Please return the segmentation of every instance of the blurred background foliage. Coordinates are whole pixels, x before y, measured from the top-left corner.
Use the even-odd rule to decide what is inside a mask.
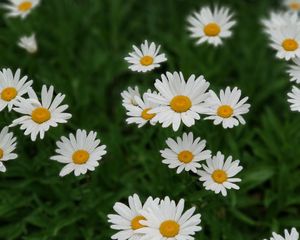
[[[69,123],[50,130],[43,141],[32,142],[17,128],[12,129],[18,137],[18,159],[7,163],[8,172],[0,175],[0,239],[9,240],[17,239],[28,240],[100,240],[109,239],[113,233],[107,222],[107,214],[112,213],[113,204],[117,201],[126,201],[129,194],[138,193],[143,200],[149,195],[161,197],[167,195],[176,200],[185,197],[187,207],[195,206],[202,215],[203,230],[195,239],[212,240],[244,240],[269,238],[271,231],[281,231],[285,228],[300,227],[300,182],[299,177],[300,159],[300,133],[299,114],[290,112],[286,95],[291,86],[286,73],[286,63],[276,60],[260,24],[260,19],[268,15],[269,10],[281,8],[278,0],[224,0],[220,1],[170,0],[49,0],[45,0],[25,20],[5,18],[1,9],[0,34],[0,67],[21,68],[23,74],[29,75],[34,81],[35,90],[40,91],[42,84],[54,85],[57,92],[65,93],[73,117]],[[191,129],[182,128],[176,134],[170,129],[146,126],[139,130],[136,126],[127,126],[125,122],[125,112],[121,104],[120,92],[129,86],[137,85],[143,90],[153,87],[154,80],[166,71],[182,71],[186,77],[191,74],[204,75],[214,90],[236,86],[242,89],[243,94],[250,97],[251,111],[246,117],[247,124],[228,131],[207,121],[201,120]],[[182,131],[191,131],[207,140],[208,147],[215,153],[219,150],[240,160],[245,170],[239,175],[243,179],[240,191],[231,191],[227,198],[205,191],[195,176],[185,173],[178,175],[161,162],[159,150],[165,148],[165,138],[181,135]],[[77,128],[97,131],[100,138],[108,147],[108,153],[95,171],[76,179],[72,174],[60,179],[58,174],[63,165],[49,160],[55,149],[55,142],[63,135],[75,132]],[[186,19],[189,14],[204,5],[214,3],[230,6],[235,12],[238,23],[234,30],[234,36],[226,41],[223,47],[216,48],[207,45],[196,46],[186,31]],[[168,55],[168,62],[154,72],[145,74],[130,72],[124,59],[133,44],[139,44],[146,39],[162,44],[162,50]],[[19,36],[36,32],[40,50],[34,55],[30,55],[16,45]],[[18,115],[5,111],[0,114],[1,127],[9,124]]]

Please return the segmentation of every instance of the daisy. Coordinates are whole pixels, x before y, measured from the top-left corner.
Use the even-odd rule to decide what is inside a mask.
[[[128,111],[127,114],[130,117],[126,119],[126,123],[130,124],[134,123],[138,125],[139,128],[143,126],[148,122],[152,125],[155,125],[156,123],[157,122],[153,121],[155,114],[148,113],[154,108],[157,107],[157,104],[150,102],[147,97],[147,93],[152,94],[151,90],[148,90],[147,92],[143,94],[143,97],[137,96],[134,97],[134,101],[138,104],[136,106],[132,105],[128,105],[127,108]]]
[[[204,102],[208,97],[209,95],[207,91],[209,84],[204,78],[203,76],[195,77],[195,75],[191,75],[187,81],[184,80],[182,73],[174,72],[173,74],[167,71],[166,75],[162,74],[161,76],[162,80],[156,79],[155,86],[159,93],[157,94],[153,93],[148,95],[150,101],[159,105],[159,106],[148,112],[157,114],[152,120],[161,123],[163,128],[172,125],[174,131],[178,130],[181,123],[182,122],[189,127],[195,124],[195,120],[199,120],[204,107]]]
[[[147,211],[142,211],[143,215],[146,219],[140,221],[141,224],[145,226],[145,227],[138,229],[137,232],[141,233],[146,235],[141,238],[141,240],[148,240],[152,239],[159,240],[192,240],[194,239],[193,235],[202,229],[199,225],[201,222],[201,215],[197,214],[193,215],[195,211],[195,207],[192,208],[184,212],[184,201],[182,198],[177,205],[174,201],[169,199],[169,197],[165,197],[165,199],[161,201],[159,205],[153,205],[146,210]]]
[[[300,89],[295,86],[293,86],[292,90],[288,94],[288,101],[290,104],[291,111],[296,111],[300,112]]]
[[[22,96],[28,93],[29,89],[33,82],[32,80],[28,81],[27,82],[28,77],[26,76],[25,76],[21,78],[20,76],[21,72],[19,68],[14,75],[11,69],[3,69],[0,73],[0,111],[2,111],[6,106],[10,112],[13,107],[19,100],[23,99]]]
[[[37,52],[38,47],[37,46],[36,37],[35,39],[35,34],[30,35],[32,36],[25,36],[21,37],[18,43],[18,46],[25,49],[27,52],[32,54],[36,52]]]
[[[295,64],[290,66],[288,71],[286,72],[288,73],[290,77],[290,81],[295,81],[296,83],[300,83],[300,58],[294,58],[293,61],[294,63]]]
[[[284,0],[284,4],[289,10],[294,11],[300,11],[300,0]]]
[[[2,162],[15,159],[19,156],[16,154],[12,152],[15,150],[17,144],[16,141],[16,137],[14,137],[13,133],[10,133],[8,132],[9,128],[7,127],[5,127],[1,130],[0,135],[0,172],[6,172],[6,168]]]
[[[214,91],[210,90],[210,96],[206,102],[209,107],[207,107],[207,111],[204,113],[211,116],[204,118],[209,120],[213,120],[215,125],[222,124],[223,128],[232,128],[239,125],[239,123],[244,124],[246,123],[242,115],[249,112],[250,104],[247,104],[248,97],[245,97],[240,100],[241,96],[241,91],[236,87],[231,90],[229,86],[224,90],[220,90],[220,97],[218,97]]]
[[[138,105],[136,101],[135,100],[135,96],[139,97],[141,96],[139,90],[139,89],[136,85],[134,88],[128,87],[128,89],[123,91],[121,94],[122,100],[122,104],[127,110],[128,106],[136,106]]]
[[[11,11],[6,15],[10,17],[15,17],[19,16],[24,19],[40,2],[40,0],[9,0],[9,3],[7,4],[3,4],[3,7],[8,10]]]
[[[145,40],[145,42],[141,44],[141,49],[140,49],[134,45],[133,46],[134,52],[130,52],[128,57],[124,57],[126,61],[131,64],[129,67],[132,71],[143,72],[151,71],[152,69],[160,67],[160,63],[167,61],[167,59],[164,54],[159,54],[160,46],[160,45],[156,46],[155,42],[151,42],[149,46],[147,40]]]
[[[75,135],[70,133],[69,138],[61,137],[61,140],[56,142],[57,147],[56,152],[59,155],[52,156],[50,159],[66,164],[60,172],[60,176],[62,177],[74,171],[74,175],[78,176],[82,174],[86,174],[87,170],[94,171],[97,166],[99,165],[98,161],[102,160],[102,156],[106,154],[106,145],[99,145],[101,140],[96,139],[97,133],[92,131],[88,133],[84,130],[77,130]]]
[[[217,194],[221,192],[222,195],[225,196],[227,195],[227,189],[234,189],[238,190],[240,188],[234,183],[242,180],[239,178],[233,178],[236,174],[240,172],[243,168],[239,165],[240,161],[238,160],[232,161],[232,157],[230,155],[224,163],[224,155],[219,152],[211,159],[206,160],[206,165],[203,164],[202,166],[204,170],[199,170],[198,174],[200,176],[199,180],[203,182],[203,186],[204,186],[206,190],[210,190],[215,192]]]
[[[225,7],[219,8],[215,6],[213,10],[208,7],[202,7],[199,12],[195,12],[190,16],[188,18],[188,22],[189,24],[188,29],[191,33],[191,37],[198,39],[196,43],[198,45],[207,42],[215,46],[221,45],[223,43],[223,39],[228,38],[233,34],[231,29],[236,23],[236,21],[232,20],[233,14],[230,13],[230,9]]]
[[[161,155],[164,159],[162,162],[166,164],[171,168],[177,168],[177,174],[181,173],[183,170],[187,171],[191,171],[197,174],[197,169],[201,168],[201,164],[198,162],[211,158],[211,150],[205,150],[206,145],[206,141],[199,138],[194,139],[192,131],[189,133],[183,133],[182,138],[178,137],[176,141],[169,137],[166,142],[169,148],[160,151]]]
[[[274,232],[272,233],[273,237],[270,238],[270,240],[298,240],[299,238],[299,234],[295,228],[292,228],[291,231],[291,233],[287,232],[289,231],[287,230],[284,231],[285,236],[284,237]]]
[[[144,235],[139,233],[135,231],[144,227],[140,221],[147,219],[142,215],[141,210],[145,210],[154,205],[158,205],[159,201],[159,198],[154,199],[151,197],[148,198],[144,204],[142,204],[138,195],[134,194],[128,198],[128,206],[122,203],[118,202],[114,205],[114,209],[117,214],[109,214],[108,217],[109,218],[108,222],[112,223],[111,228],[119,231],[111,237],[112,239],[123,240],[129,239],[130,240],[139,240]]]
[[[20,129],[25,130],[25,135],[31,135],[31,140],[35,141],[39,133],[41,139],[43,139],[45,132],[49,130],[50,127],[56,127],[60,123],[66,123],[69,118],[73,115],[63,112],[68,109],[68,105],[60,105],[66,96],[60,93],[53,97],[54,87],[50,86],[48,90],[44,84],[41,92],[41,102],[39,101],[37,96],[31,87],[28,93],[29,95],[29,99],[23,100],[17,103],[14,109],[17,113],[18,112],[24,115],[23,116],[13,121],[12,126],[21,125]]]
[[[286,26],[270,30],[270,35],[272,43],[271,45],[276,51],[277,49],[276,57],[282,59],[289,60],[296,57],[300,57],[300,30],[299,25],[294,23],[295,24],[290,24]]]
[[[269,18],[265,19],[262,20],[262,23],[267,34],[270,34],[272,30],[276,30],[278,28],[287,26],[293,24],[300,24],[298,17],[298,14],[294,12],[271,12]]]

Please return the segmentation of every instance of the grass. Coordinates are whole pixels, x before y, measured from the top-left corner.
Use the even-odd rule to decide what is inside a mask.
[[[185,197],[187,206],[195,206],[202,215],[203,230],[195,239],[212,240],[247,240],[268,238],[273,230],[281,232],[285,228],[300,227],[300,182],[299,177],[300,159],[300,132],[299,115],[289,110],[286,93],[291,87],[284,62],[276,60],[259,23],[262,17],[267,16],[268,9],[279,7],[279,1],[246,0],[242,1],[224,0],[218,3],[232,7],[235,12],[238,23],[234,30],[234,35],[223,47],[215,48],[207,45],[195,46],[186,31],[186,17],[193,11],[211,1],[177,0],[126,0],[57,0],[45,1],[25,21],[4,18],[1,11],[0,34],[0,67],[20,68],[34,80],[34,88],[39,92],[43,84],[54,85],[56,90],[65,94],[73,116],[70,122],[48,132],[44,141],[31,142],[18,128],[12,129],[18,137],[18,159],[7,163],[8,172],[0,175],[0,239],[7,240],[78,240],[100,240],[109,239],[113,233],[107,222],[107,214],[112,213],[113,204],[117,201],[125,201],[130,194],[137,193],[144,199],[149,195],[163,197],[167,195],[176,200]],[[178,133],[157,126],[140,128],[125,125],[125,112],[121,104],[120,92],[128,86],[139,85],[141,89],[153,88],[154,80],[166,71],[180,70],[187,76],[193,73],[197,75],[203,74],[215,91],[228,86],[237,86],[250,98],[251,112],[246,116],[247,124],[230,130],[225,130],[211,122],[201,120],[191,129],[182,128]],[[186,173],[178,175],[161,162],[159,150],[165,147],[165,139],[190,130],[207,140],[209,148],[215,153],[219,150],[240,160],[245,170],[239,175],[243,179],[240,191],[231,191],[227,198],[205,191],[196,176]],[[78,128],[97,131],[100,138],[108,147],[108,153],[97,170],[77,179],[72,175],[62,178],[57,175],[63,165],[49,160],[55,149],[55,142],[63,135],[73,132]],[[145,38],[161,44],[168,57],[168,62],[152,73],[142,74],[130,72],[123,59],[134,44],[140,44]],[[35,30],[39,44],[39,53],[30,56],[16,46],[17,39],[24,34],[29,34]],[[1,127],[9,124],[18,115],[5,111],[1,113]]]

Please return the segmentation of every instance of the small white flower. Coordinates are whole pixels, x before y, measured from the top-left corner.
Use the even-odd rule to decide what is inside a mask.
[[[150,207],[154,205],[158,205],[159,201],[159,198],[153,199],[152,197],[148,197],[148,198],[144,204],[142,204],[138,195],[134,194],[128,198],[128,202],[129,206],[119,202],[115,203],[114,209],[117,214],[109,214],[108,217],[109,218],[108,222],[112,224],[111,228],[119,231],[110,238],[112,239],[123,240],[139,240],[144,234],[136,233],[136,229],[137,230],[144,227],[140,221],[146,219],[141,212],[142,210],[146,210]]]
[[[171,168],[177,168],[177,174],[181,173],[183,170],[187,171],[191,171],[197,174],[197,170],[201,168],[201,164],[198,162],[211,158],[211,150],[205,150],[206,145],[206,141],[199,138],[194,139],[192,131],[189,133],[183,133],[182,138],[178,137],[176,141],[169,137],[166,142],[169,148],[160,151],[161,155],[164,159],[162,162],[166,164]]]
[[[160,205],[154,204],[145,211],[141,211],[143,215],[146,219],[139,222],[146,227],[144,227],[137,230],[138,233],[145,234],[141,239],[142,240],[180,240],[194,240],[194,236],[197,232],[202,230],[200,225],[201,221],[201,214],[195,214],[194,216],[195,207],[191,208],[184,212],[184,201],[182,198],[177,205],[173,200],[171,201],[169,197],[165,197],[165,199],[160,201]]]
[[[40,0],[9,0],[9,2],[10,3],[1,5],[6,9],[10,11],[7,15],[7,16],[12,17],[16,17],[20,16],[23,20],[40,2]]]
[[[199,170],[198,174],[200,176],[199,180],[203,182],[203,186],[204,186],[206,190],[210,190],[215,192],[217,194],[221,192],[223,196],[227,196],[227,189],[234,189],[238,190],[239,186],[234,183],[242,180],[239,178],[233,178],[236,174],[240,172],[243,168],[239,165],[240,161],[238,160],[232,161],[232,157],[230,155],[227,159],[224,164],[224,155],[219,152],[211,159],[206,160],[206,165],[203,164],[202,166],[204,170]]]
[[[0,135],[0,172],[6,172],[6,168],[2,162],[15,159],[19,156],[16,154],[12,152],[15,150],[17,144],[16,141],[16,137],[14,137],[13,133],[8,132],[9,128],[7,127],[5,127],[1,130]]]
[[[293,60],[294,64],[289,66],[289,68],[287,72],[288,73],[290,77],[290,81],[295,81],[296,83],[300,83],[300,58],[294,58]]]
[[[220,90],[220,97],[218,97],[214,91],[210,90],[210,97],[206,100],[207,106],[208,104],[207,111],[204,113],[211,116],[204,118],[209,120],[213,120],[215,125],[221,124],[225,128],[232,128],[239,125],[239,123],[244,124],[246,123],[242,115],[249,112],[250,104],[247,104],[248,97],[244,97],[244,98],[240,100],[241,96],[241,91],[236,87],[231,91],[229,87],[224,90]]]
[[[300,89],[295,86],[293,86],[292,90],[288,94],[288,101],[290,104],[291,111],[296,111],[300,112]]]
[[[121,94],[122,100],[122,104],[127,110],[128,108],[128,106],[137,106],[137,102],[135,100],[135,96],[140,97],[140,95],[139,90],[137,86],[133,87],[135,88],[128,87],[128,89],[123,91]]]
[[[153,102],[159,105],[159,106],[148,112],[157,114],[152,120],[161,123],[163,128],[172,125],[174,131],[178,130],[181,123],[182,122],[189,127],[195,124],[195,120],[200,120],[200,114],[204,109],[204,102],[208,97],[209,95],[207,91],[209,84],[204,78],[203,76],[195,77],[195,75],[191,75],[187,81],[184,80],[182,73],[174,72],[173,74],[167,71],[166,75],[162,74],[161,76],[161,80],[156,79],[155,86],[159,93],[157,94],[148,94],[149,98],[149,101]]]
[[[264,27],[264,31],[268,34],[269,34],[273,31],[279,28],[291,25],[291,24],[295,24],[299,25],[300,24],[298,16],[298,14],[294,12],[271,12],[269,18],[261,20]]]
[[[14,75],[11,69],[3,69],[0,73],[0,111],[1,111],[6,107],[8,107],[9,112],[17,102],[23,99],[22,96],[28,93],[29,89],[33,82],[32,80],[28,81],[27,82],[28,77],[26,76],[25,76],[21,78],[20,77],[21,72],[19,68]]]
[[[147,93],[152,93],[149,89],[146,93],[144,93],[142,99],[139,95],[134,97],[134,102],[138,103],[137,104],[136,106],[132,105],[129,105],[126,107],[128,111],[127,110],[127,115],[129,116],[126,120],[127,123],[130,124],[134,123],[138,125],[139,128],[143,126],[149,121],[151,125],[155,125],[156,121],[153,120],[155,116],[155,114],[151,114],[149,113],[153,108],[157,107],[157,104],[150,102],[147,97]],[[155,94],[156,94],[156,92],[152,92]]]
[[[272,42],[271,46],[277,51],[276,56],[277,58],[282,59],[289,60],[296,57],[300,57],[300,28],[298,24],[294,23],[286,26],[285,26],[270,30],[270,37]]]
[[[299,12],[300,10],[300,0],[284,0],[284,4],[288,9],[292,11]]]
[[[12,126],[21,125],[20,129],[25,130],[24,135],[31,135],[31,140],[35,141],[39,133],[41,139],[43,139],[45,132],[49,130],[50,127],[56,127],[60,123],[66,123],[69,118],[73,115],[63,112],[68,109],[68,105],[60,105],[63,101],[66,95],[59,93],[53,98],[54,87],[50,86],[48,91],[47,87],[43,84],[41,95],[41,103],[35,93],[31,87],[29,91],[29,99],[25,99],[17,103],[15,108],[13,109],[17,112],[23,114],[23,116],[13,121]]]
[[[132,71],[143,72],[151,71],[155,68],[160,67],[160,63],[167,61],[167,59],[164,54],[159,54],[160,46],[160,45],[156,46],[155,42],[151,42],[149,46],[147,40],[145,40],[145,42],[141,44],[141,48],[140,50],[137,46],[133,45],[134,52],[130,52],[128,57],[124,57],[126,61],[131,64],[129,67]]]
[[[61,137],[61,140],[56,142],[57,147],[56,152],[59,155],[52,156],[50,159],[66,164],[61,170],[59,175],[62,177],[74,171],[74,175],[78,176],[82,174],[86,174],[87,170],[94,171],[97,166],[99,166],[99,162],[102,158],[102,156],[106,154],[106,145],[100,145],[100,140],[96,138],[98,133],[91,131],[88,133],[84,130],[77,129],[76,136],[70,133],[69,138]]]
[[[188,17],[188,21],[190,25],[188,29],[191,33],[191,37],[198,39],[196,44],[201,44],[207,42],[215,46],[221,45],[223,43],[223,39],[228,38],[233,34],[231,29],[236,23],[236,21],[232,20],[232,15],[229,8],[225,7],[219,8],[215,6],[213,10],[208,7],[202,7],[199,12],[195,12],[190,16]]]
[[[299,240],[299,234],[295,228],[293,228],[292,227],[291,232],[290,234],[287,229],[284,232],[284,237],[274,232],[272,234],[273,236],[269,239],[272,240]]]
[[[27,52],[32,54],[36,52],[37,52],[38,47],[37,46],[36,37],[35,39],[35,34],[30,35],[32,36],[25,36],[21,37],[18,43],[18,46],[25,49]]]

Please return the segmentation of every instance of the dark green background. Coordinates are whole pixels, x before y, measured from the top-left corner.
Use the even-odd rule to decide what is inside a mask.
[[[259,21],[273,8],[279,8],[278,2],[271,0],[223,0],[220,4],[230,6],[235,11],[238,24],[234,29],[234,36],[218,48],[206,45],[196,46],[186,30],[186,17],[193,11],[210,2],[191,0],[44,0],[26,20],[4,18],[4,11],[1,11],[0,32],[0,67],[21,68],[23,74],[28,74],[34,81],[35,90],[40,91],[42,84],[54,85],[57,92],[64,92],[73,117],[68,124],[50,130],[43,141],[32,142],[17,128],[12,129],[18,137],[17,160],[5,163],[9,171],[0,174],[0,239],[53,240],[107,240],[113,233],[107,222],[107,214],[112,213],[112,206],[117,201],[126,201],[129,194],[138,193],[143,200],[149,195],[161,197],[167,195],[176,200],[185,197],[187,207],[195,206],[202,215],[203,231],[195,238],[206,240],[247,240],[268,238],[273,230],[282,232],[284,228],[300,227],[300,182],[299,177],[300,159],[300,134],[299,113],[290,112],[286,94],[292,86],[285,71],[287,64],[274,58],[275,54],[268,46],[267,38],[263,33]],[[125,122],[125,112],[121,104],[120,92],[129,86],[139,85],[143,91],[153,87],[154,80],[166,71],[182,71],[186,77],[193,73],[197,75],[203,74],[211,84],[211,88],[217,91],[228,86],[241,88],[244,95],[250,97],[251,111],[246,115],[247,125],[228,130],[213,125],[211,121],[200,120],[192,129],[183,128],[176,133],[158,126],[139,129],[135,126],[127,126]],[[207,140],[209,148],[215,153],[219,150],[240,160],[245,169],[238,175],[242,178],[241,191],[231,191],[227,198],[205,191],[195,176],[187,173],[178,175],[161,162],[159,151],[165,147],[165,139],[190,130]],[[100,138],[108,147],[108,153],[95,171],[77,178],[71,174],[63,178],[58,177],[62,164],[49,160],[55,149],[55,141],[71,132],[75,132],[77,128],[97,131]],[[146,74],[131,72],[123,59],[131,49],[131,44],[138,44],[147,39],[162,44],[162,50],[167,54],[168,60],[160,69]],[[39,45],[38,53],[32,56],[16,46],[19,36],[36,32]],[[9,125],[18,114],[6,110],[1,113],[1,126]]]

